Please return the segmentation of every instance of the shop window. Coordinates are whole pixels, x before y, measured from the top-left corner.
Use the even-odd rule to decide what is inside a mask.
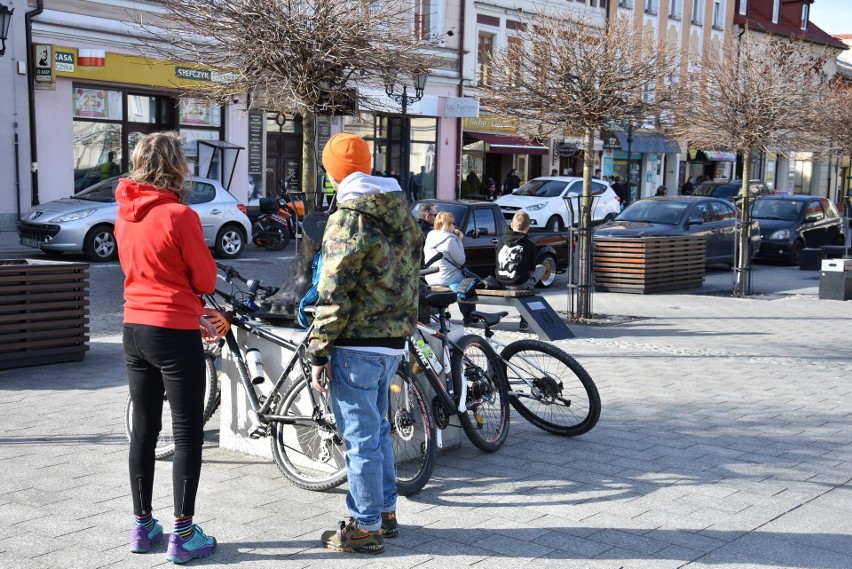
[[[182,98],[179,103],[179,121],[180,125],[188,125],[208,127],[215,127],[217,128],[221,126],[221,106],[207,100],[198,98]]]
[[[74,192],[78,192],[110,176],[109,170],[105,169],[105,176],[101,167],[109,160],[109,154],[113,153],[113,160],[116,164],[121,165],[122,128],[120,123],[111,123],[80,120],[73,120],[74,157]]]
[[[123,119],[122,106],[123,93],[121,91],[96,88],[80,87],[73,88],[73,118],[86,118],[121,121]]]
[[[483,32],[479,32],[478,39],[477,64],[477,82],[481,85],[490,85],[493,77],[493,64],[494,34]]]

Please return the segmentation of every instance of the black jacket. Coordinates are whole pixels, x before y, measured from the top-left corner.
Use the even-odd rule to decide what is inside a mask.
[[[496,279],[505,286],[514,286],[526,284],[536,267],[536,250],[535,246],[525,233],[510,230],[502,235],[496,250]]]

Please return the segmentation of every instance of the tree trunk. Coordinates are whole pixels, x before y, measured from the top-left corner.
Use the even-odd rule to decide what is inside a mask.
[[[592,318],[592,220],[592,177],[594,166],[594,129],[587,127],[584,134],[583,188],[580,203],[579,221],[578,290],[577,311],[573,318],[580,320]]]
[[[741,203],[742,215],[738,246],[735,257],[734,297],[746,298],[750,293],[751,253],[751,239],[752,233],[750,211],[750,187],[749,183],[751,167],[751,148],[743,149],[742,186],[740,192],[742,199]]]
[[[269,299],[268,305],[262,306],[262,312],[259,316],[272,321],[292,321],[296,319],[299,304],[303,296],[312,285],[312,260],[322,244],[311,241],[302,231],[302,237],[296,257],[290,262],[285,279],[278,292]],[[314,114],[306,113],[302,119],[303,134],[302,157],[302,187],[305,194],[305,204],[306,214],[317,210],[317,173],[316,124]]]

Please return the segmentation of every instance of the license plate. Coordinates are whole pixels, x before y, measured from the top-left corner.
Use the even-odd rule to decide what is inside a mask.
[[[39,248],[39,245],[37,240],[32,238],[25,238],[23,237],[19,239],[20,244],[26,246],[35,248]]]

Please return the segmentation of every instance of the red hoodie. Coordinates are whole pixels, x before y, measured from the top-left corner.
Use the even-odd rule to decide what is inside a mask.
[[[120,262],[125,275],[124,296],[125,300],[124,319],[125,324],[141,324],[173,329],[190,330],[199,328],[199,319],[204,304],[198,295],[211,293],[215,289],[217,268],[204,239],[200,219],[196,212],[179,202],[177,194],[122,178],[116,190],[118,209],[115,231]]]

